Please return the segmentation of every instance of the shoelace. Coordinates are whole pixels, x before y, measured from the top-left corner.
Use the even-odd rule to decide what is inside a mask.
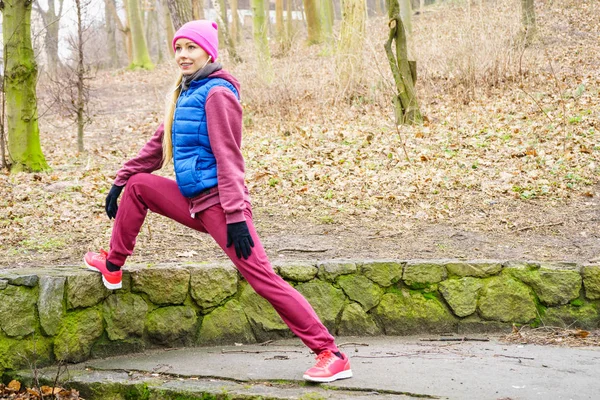
[[[329,351],[324,351],[317,355],[317,364],[314,366],[318,368],[323,368],[327,367],[334,361],[336,356],[332,353]]]
[[[108,256],[108,252],[103,249],[100,249],[99,258],[102,259],[106,260],[107,256]]]

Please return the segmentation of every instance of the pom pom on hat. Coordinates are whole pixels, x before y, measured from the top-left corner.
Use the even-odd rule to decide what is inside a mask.
[[[211,56],[212,61],[216,60],[218,56],[218,25],[214,22],[206,20],[196,20],[185,23],[175,34],[172,43],[173,49],[175,49],[175,44],[178,39],[185,38],[194,42],[207,52],[207,54]]]

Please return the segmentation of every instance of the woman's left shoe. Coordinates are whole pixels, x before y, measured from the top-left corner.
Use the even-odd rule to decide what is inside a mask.
[[[108,253],[104,250],[100,249],[100,253],[89,252],[85,254],[84,261],[88,269],[102,274],[102,280],[106,288],[110,290],[114,290],[122,288],[122,270],[112,272],[107,269],[106,265]]]
[[[350,368],[350,363],[348,357],[342,353],[343,358],[340,358],[328,349],[318,354],[316,358],[317,360],[315,366],[306,371],[302,378],[309,381],[325,383],[334,381],[340,379],[344,379],[352,377],[352,372]]]

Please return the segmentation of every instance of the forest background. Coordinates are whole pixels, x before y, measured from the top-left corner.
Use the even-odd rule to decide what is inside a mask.
[[[461,258],[526,259],[589,262],[600,262],[599,157],[600,11],[595,0],[535,0],[535,26],[526,30],[520,0],[451,0],[413,4],[407,31],[410,57],[417,61],[416,93],[424,123],[397,125],[392,100],[398,93],[384,47],[390,31],[386,5],[379,1],[358,2],[366,17],[361,29],[346,33],[342,22],[349,2],[237,2],[239,20],[231,18],[221,40],[220,62],[241,81],[244,112],[244,148],[247,183],[253,199],[255,222],[271,259],[378,258]],[[48,167],[38,172],[10,172],[10,154],[4,152],[0,177],[0,267],[78,265],[84,252],[109,246],[111,223],[104,213],[104,198],[121,163],[135,155],[162,121],[165,98],[177,74],[167,46],[175,13],[168,14],[170,1],[127,1],[129,13],[118,0],[54,1],[52,15],[48,3],[33,2],[32,37],[39,72],[37,82],[37,108],[41,149]],[[150,213],[130,262],[206,261],[225,257],[210,238]],[[79,43],[83,54],[86,95],[83,133],[78,144],[77,114],[73,112]],[[132,30],[131,8],[136,6],[148,55],[141,62],[123,31]],[[218,19],[220,9],[231,13],[232,1],[204,3],[204,17]],[[347,38],[359,39],[360,47],[348,53],[341,50]],[[82,12],[81,41],[77,41],[76,3]],[[7,123],[3,123],[2,144],[7,144]],[[314,17],[320,23],[317,37],[314,28]],[[255,16],[261,14],[266,18],[257,25]],[[173,177],[172,170],[158,172]],[[47,33],[58,26],[58,35]]]

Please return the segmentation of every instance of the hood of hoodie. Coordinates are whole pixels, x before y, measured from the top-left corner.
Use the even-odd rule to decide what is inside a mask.
[[[220,78],[225,80],[232,84],[235,88],[237,91],[239,95],[240,93],[240,84],[238,80],[228,72],[224,69],[220,69],[220,70],[214,72],[209,75],[210,78]]]

